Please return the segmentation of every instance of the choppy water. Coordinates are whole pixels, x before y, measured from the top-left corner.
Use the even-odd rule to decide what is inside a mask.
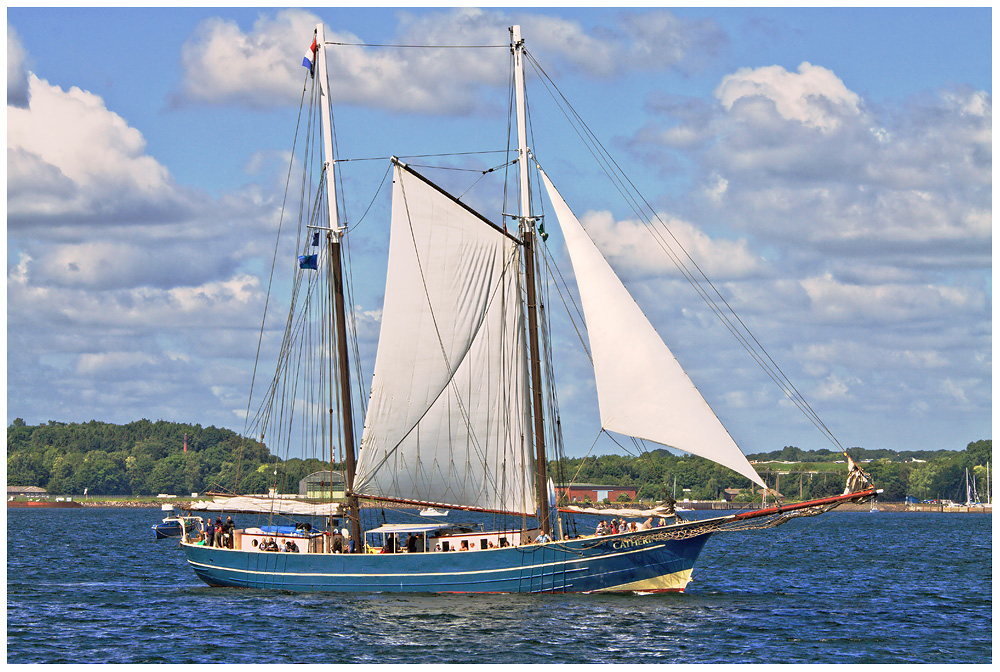
[[[992,521],[989,515],[831,513],[764,532],[719,534],[712,538],[701,555],[694,581],[684,595],[498,595],[480,596],[295,594],[205,587],[187,567],[174,540],[153,542],[149,527],[162,517],[156,509],[11,510],[7,511],[7,663],[437,663],[992,663]]]

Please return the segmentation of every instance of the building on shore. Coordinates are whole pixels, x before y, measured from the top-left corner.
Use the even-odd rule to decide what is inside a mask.
[[[8,501],[18,497],[23,497],[43,499],[48,499],[48,494],[45,489],[35,486],[7,486]]]
[[[299,496],[308,499],[321,499],[327,501],[337,501],[344,500],[346,496],[346,489],[343,477],[340,473],[328,470],[311,473],[299,481]]]
[[[621,486],[579,483],[567,487],[557,486],[556,490],[560,500],[564,495],[569,502],[581,502],[586,501],[601,502],[606,499],[611,502],[616,502],[621,495],[626,495],[629,501],[635,501],[637,490],[636,486]]]

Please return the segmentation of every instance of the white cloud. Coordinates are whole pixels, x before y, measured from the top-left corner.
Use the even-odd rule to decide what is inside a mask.
[[[794,91],[787,115],[771,116],[767,127],[735,106],[719,115],[712,124],[717,140],[706,156],[711,173],[705,180],[727,179],[726,195],[715,202],[737,223],[784,246],[800,243],[813,244],[828,254],[871,255],[912,254],[915,248],[923,249],[922,263],[936,256],[945,265],[953,265],[958,254],[974,265],[988,264],[987,245],[991,235],[991,116],[988,101],[976,93],[941,92],[935,101],[916,103],[892,124],[871,119],[852,102],[817,108],[813,101],[830,99],[805,96],[802,82]],[[875,138],[871,127],[889,128],[888,133]],[[818,133],[807,130],[815,123]]]
[[[984,307],[985,297],[969,288],[894,284],[866,285],[851,284],[838,281],[830,273],[822,276],[804,278],[801,283],[814,307],[813,317],[827,323],[862,322],[869,323],[875,321],[882,324],[911,322],[933,314],[939,319],[962,314]]]
[[[263,295],[258,278],[239,272],[240,265],[263,247],[259,242],[260,222],[273,214],[269,196],[253,192],[222,194],[216,202],[199,192],[179,189],[169,171],[147,151],[144,135],[107,106],[99,95],[74,87],[65,90],[29,73],[27,107],[8,106],[8,252],[17,261],[8,265],[6,302],[9,345],[7,383],[22,409],[49,414],[48,418],[94,417],[123,423],[142,416],[189,419],[189,404],[205,409],[219,423],[219,399],[208,389],[208,384],[247,388],[245,367],[222,374],[220,361],[253,358],[254,339],[245,336],[259,329]]]
[[[26,53],[19,37],[13,27],[8,22],[7,27],[7,106],[28,107],[28,88],[27,71],[25,65]]]
[[[70,286],[46,285],[35,281],[35,265],[44,263],[22,254],[17,265],[7,269],[8,319],[26,328],[33,323],[32,317],[38,309],[43,310],[49,320],[68,325],[80,336],[95,335],[111,330],[125,329],[152,334],[165,327],[197,325],[207,328],[227,325],[239,328],[253,327],[257,320],[248,318],[247,314],[259,314],[263,295],[258,278],[244,274],[191,286],[182,285],[160,288],[146,286],[98,291],[82,282]]]
[[[714,93],[726,111],[731,111],[739,102],[749,99],[759,98],[770,102],[782,118],[820,129],[825,133],[835,130],[841,125],[843,117],[856,117],[861,115],[859,96],[847,89],[843,82],[828,69],[803,62],[796,73],[791,73],[779,66],[771,66],[754,69],[744,68],[724,77]],[[751,108],[747,113],[754,114]]]
[[[581,219],[581,223],[610,262],[625,276],[652,272],[658,275],[670,275],[679,273],[669,260],[667,249],[690,268],[688,254],[709,277],[724,280],[749,277],[761,271],[760,259],[750,251],[745,240],[712,239],[689,222],[662,214],[650,225],[636,220],[615,221],[610,211],[587,212]]]
[[[30,105],[24,109],[7,105],[8,225],[16,227],[39,222],[64,224],[71,222],[109,223],[127,217],[140,222],[154,222],[173,219],[186,211],[185,203],[167,170],[145,152],[145,140],[137,129],[131,127],[117,114],[108,110],[100,97],[75,87],[65,91],[31,74],[29,78]]]
[[[111,373],[123,372],[150,365],[155,363],[155,359],[147,353],[141,352],[104,352],[102,353],[84,353],[79,356],[76,369],[77,373],[87,376],[99,375],[103,377]]]
[[[851,386],[860,384],[859,380],[853,378],[843,379],[834,374],[830,374],[816,389],[814,395],[816,399],[825,401],[834,400],[848,400],[853,398],[851,391]]]
[[[684,19],[665,11],[620,14],[616,23],[589,32],[579,22],[549,15],[462,8],[427,13],[399,12],[395,43],[430,45],[505,45],[508,26],[521,22],[529,52],[537,52],[556,69],[579,71],[598,77],[610,77],[629,70],[660,70],[673,67],[696,68],[701,60],[713,56],[726,38],[713,21]],[[353,33],[333,29],[326,33],[327,42],[346,43],[328,49],[330,71],[337,74],[331,95],[336,101],[397,111],[460,114],[488,111],[480,92],[483,87],[501,88],[507,86],[509,53],[506,49],[403,49],[348,46],[366,41]],[[284,10],[259,18],[246,34],[234,22],[215,18],[204,21],[182,49],[184,77],[175,98],[175,103],[242,104],[254,107],[294,104],[300,99],[304,71],[300,64],[319,17],[301,10]]]
[[[941,385],[943,392],[950,397],[964,406],[969,403],[964,387],[975,381],[963,381],[959,383],[951,379],[945,379]]]
[[[250,33],[244,33],[234,21],[217,18],[206,19],[198,27],[195,33],[182,47],[181,59],[185,77],[177,99],[209,103],[240,102],[254,106],[288,104],[298,100],[304,69],[301,64],[303,54],[307,51],[315,25],[319,22],[314,14],[299,10],[284,10],[272,18],[260,17]],[[326,39],[336,39],[335,35]]]

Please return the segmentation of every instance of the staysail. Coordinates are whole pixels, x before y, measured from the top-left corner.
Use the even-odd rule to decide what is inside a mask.
[[[396,162],[387,279],[382,320],[370,399],[353,490],[360,495],[526,513],[535,511],[535,489],[532,478],[531,429],[528,419],[526,370],[519,274],[520,250],[515,239],[408,168]]]
[[[594,365],[602,428],[648,440],[701,456],[734,470],[762,486],[762,480],[655,330],[544,172],[539,169],[561,227],[571,259],[582,300]]]

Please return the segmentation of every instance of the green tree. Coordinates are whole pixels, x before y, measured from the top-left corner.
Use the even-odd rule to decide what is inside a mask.
[[[78,452],[71,452],[56,459],[46,488],[49,494],[82,494],[83,486],[77,482],[76,476],[83,462],[84,456]]]
[[[175,453],[156,462],[148,478],[147,486],[151,494],[172,494],[179,495],[185,493],[185,461],[182,453]]]
[[[156,463],[147,453],[143,452],[138,455],[131,455],[125,460],[126,470],[126,476],[131,494],[136,495],[148,495],[153,494],[149,480]]]
[[[44,468],[41,454],[27,451],[22,451],[8,455],[7,462],[7,485],[37,485],[42,482],[48,481],[48,472]]]
[[[905,464],[891,462],[886,457],[881,460],[865,465],[867,472],[876,486],[884,491],[879,498],[886,501],[902,501],[908,493],[910,467]]]
[[[930,462],[913,469],[910,473],[908,480],[908,486],[909,492],[922,499],[930,498],[935,495],[934,486],[940,471],[940,466],[934,462]]]

